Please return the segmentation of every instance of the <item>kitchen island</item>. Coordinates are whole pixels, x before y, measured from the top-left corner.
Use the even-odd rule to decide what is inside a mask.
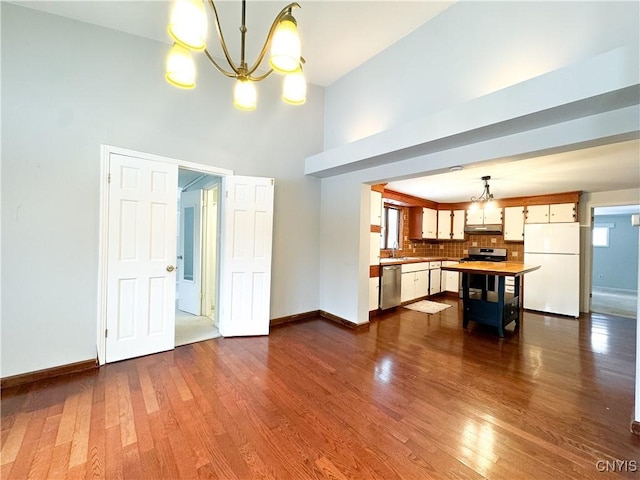
[[[459,263],[441,267],[446,271],[455,271],[462,274],[463,305],[463,327],[466,329],[470,320],[497,327],[498,336],[504,337],[504,327],[515,320],[516,328],[520,325],[520,278],[527,273],[539,269],[540,265],[526,265],[514,262],[489,262],[475,261],[466,263]],[[490,282],[484,282],[485,287],[471,295],[469,276],[473,274],[497,277],[497,292],[489,291],[487,286]],[[505,283],[505,277],[514,277],[514,293],[506,293]]]

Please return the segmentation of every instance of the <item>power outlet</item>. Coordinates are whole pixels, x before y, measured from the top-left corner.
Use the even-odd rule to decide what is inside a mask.
[[[478,246],[477,242],[472,242],[472,247],[477,247]]]
[[[518,257],[518,253],[517,251],[513,251],[512,253],[512,257],[516,258]]]
[[[495,238],[491,238],[491,242],[492,244],[496,244],[497,243],[497,239]]]
[[[442,250],[444,250],[444,245],[439,245],[439,249]]]

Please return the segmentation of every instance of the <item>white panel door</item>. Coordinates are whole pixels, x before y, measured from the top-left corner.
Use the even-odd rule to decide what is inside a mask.
[[[107,243],[106,361],[111,362],[173,349],[175,330],[175,290],[176,218],[178,166],[114,154],[110,154],[109,164],[108,237]]]
[[[178,256],[178,309],[194,315],[201,315],[202,270],[201,266],[202,250],[202,201],[203,191],[199,190],[182,192],[180,196],[180,228]]]
[[[223,219],[224,233],[221,248],[220,315],[219,320],[221,336],[265,335],[269,334],[270,296],[274,190],[273,179],[237,176],[229,176],[224,179]]]

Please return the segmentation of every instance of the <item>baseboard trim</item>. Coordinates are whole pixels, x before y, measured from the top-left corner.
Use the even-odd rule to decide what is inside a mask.
[[[6,377],[0,379],[0,389],[4,389],[39,381],[56,377],[98,368],[98,363],[97,358],[59,366],[32,372]]]
[[[316,318],[320,316],[320,310],[316,310],[292,315],[271,319],[269,323],[271,327],[305,320],[313,318]]]
[[[325,311],[320,310],[319,315],[323,318],[353,330],[369,329],[369,321],[362,324],[356,324],[347,320],[343,318],[332,314]]]
[[[640,436],[640,422],[634,420],[631,424],[631,432],[636,435]]]

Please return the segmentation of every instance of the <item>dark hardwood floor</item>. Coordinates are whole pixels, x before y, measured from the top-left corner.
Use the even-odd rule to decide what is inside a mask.
[[[499,339],[492,329],[472,322],[468,331],[462,331],[458,300],[445,300],[455,306],[433,316],[401,308],[377,318],[366,331],[353,331],[321,319],[274,327],[269,337],[216,339],[177,348],[173,351],[109,365],[97,370],[7,389],[2,392],[2,479],[60,479],[64,478],[153,479],[217,478],[224,479],[400,478],[584,479],[640,477],[640,438],[630,433],[635,371],[635,320],[596,315],[573,319],[525,313],[519,332],[510,325],[504,339]]]

